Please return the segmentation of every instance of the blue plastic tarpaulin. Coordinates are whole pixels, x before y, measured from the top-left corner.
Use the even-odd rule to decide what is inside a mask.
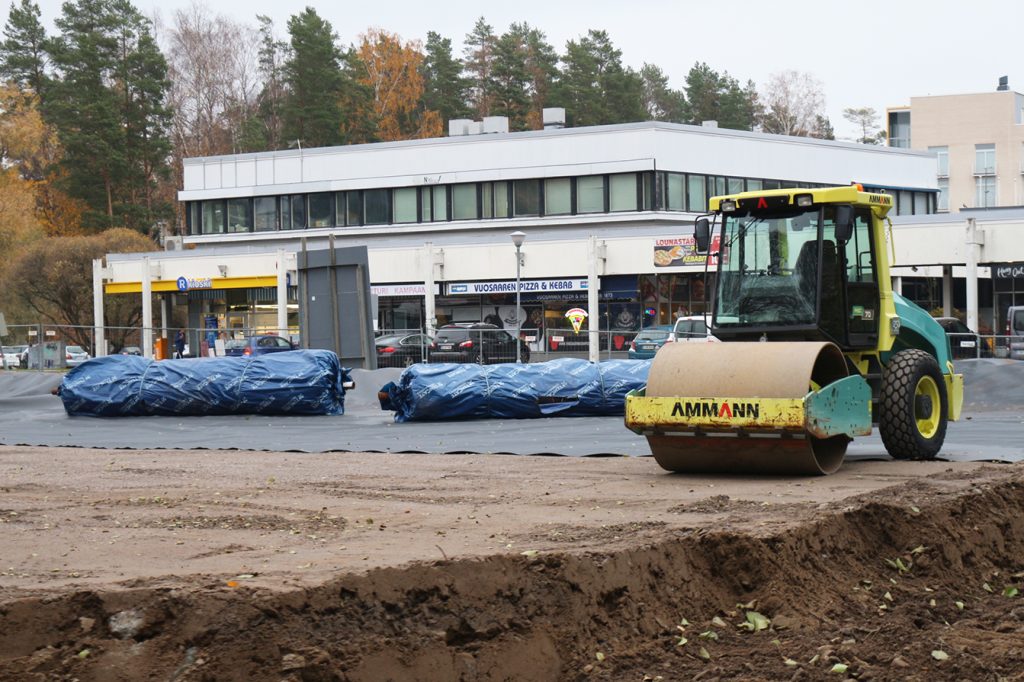
[[[69,371],[58,390],[67,414],[77,416],[212,415],[239,414],[286,415],[338,415],[344,413],[345,384],[350,382],[349,369],[341,367],[336,353],[324,350],[298,350],[256,356],[153,361],[142,357],[127,355],[115,355],[90,360]]]
[[[565,358],[536,364],[500,364],[485,366],[474,364],[415,364],[405,370],[397,383],[391,382],[382,387],[378,395],[382,409],[395,411],[395,422],[475,418],[533,418],[551,416],[611,416],[624,414],[625,394],[646,384],[650,360],[617,360],[595,363],[580,359]]]

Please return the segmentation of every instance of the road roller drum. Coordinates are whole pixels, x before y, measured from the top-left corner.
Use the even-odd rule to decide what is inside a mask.
[[[850,438],[871,431],[871,389],[860,376],[849,376],[844,355],[836,345],[825,342],[740,342],[719,344],[669,344],[660,349],[652,364],[645,392],[627,397],[626,426],[646,436],[656,461],[667,470],[679,472],[739,472],[823,474],[838,470]]]

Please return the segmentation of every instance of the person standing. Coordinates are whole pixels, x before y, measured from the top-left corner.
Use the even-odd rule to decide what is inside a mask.
[[[174,343],[175,347],[175,353],[174,357],[177,359],[183,358],[185,343],[185,332],[180,328],[177,332]]]

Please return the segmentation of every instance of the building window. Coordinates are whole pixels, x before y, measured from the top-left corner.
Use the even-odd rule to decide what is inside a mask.
[[[916,215],[924,215],[929,213],[928,208],[928,200],[929,194],[924,192],[914,192],[913,201],[913,213]]]
[[[274,231],[278,229],[278,214],[277,197],[256,197],[254,200],[254,225],[255,231]]]
[[[727,178],[727,194],[736,194],[744,192],[744,183],[743,179],[737,178]]]
[[[576,211],[579,214],[605,212],[605,197],[604,176],[594,175],[592,176],[584,176],[577,178]]]
[[[897,148],[910,148],[911,144],[910,111],[905,110],[903,111],[890,111],[888,117],[888,130],[889,146]]]
[[[334,218],[332,210],[333,198],[330,193],[315,193],[308,195],[309,223],[309,227],[313,228],[322,227],[331,227],[334,223]]]
[[[672,211],[685,211],[685,175],[677,173],[667,173],[666,183],[665,200],[664,204],[666,209]]]
[[[202,201],[202,234],[221,234],[225,232],[225,202],[221,200]]]
[[[355,190],[346,192],[339,192],[337,202],[338,219],[339,225],[343,223],[347,226],[357,226],[362,225],[362,190]]]
[[[688,210],[692,212],[705,212],[707,209],[707,205],[705,185],[705,176],[699,175],[687,175],[687,202]]]
[[[431,188],[430,191],[432,198],[432,221],[436,222],[448,220],[448,198],[446,185],[438,185]]]
[[[944,146],[939,147],[929,147],[928,151],[936,156],[937,167],[936,167],[938,178],[948,177],[949,173],[948,147]]]
[[[997,202],[996,189],[996,177],[993,175],[981,175],[976,178],[976,195],[975,206],[980,208],[996,206]]]
[[[479,218],[478,211],[477,192],[477,188],[475,184],[460,184],[452,186],[452,220],[470,220]]]
[[[556,178],[544,180],[544,197],[545,215],[566,215],[571,213],[571,181],[567,178]]]
[[[641,210],[649,211],[655,209],[654,172],[647,172],[640,175],[642,192],[641,197],[642,201]]]
[[[281,229],[287,230],[292,229],[303,229],[306,225],[306,214],[305,195],[292,195],[280,197],[280,219]]]
[[[938,185],[937,208],[938,211],[949,211],[949,178],[938,178]]]
[[[200,202],[188,202],[187,217],[186,215],[188,233],[192,235],[201,234],[201,206]]]
[[[399,188],[392,191],[393,209],[393,223],[414,223],[418,221],[418,195],[417,188]]]
[[[527,216],[536,216],[541,214],[541,201],[540,180],[515,180],[513,186],[514,214],[516,217]]]
[[[996,171],[995,156],[995,144],[975,144],[975,175],[995,175]]]
[[[370,225],[388,224],[390,221],[389,210],[390,206],[389,195],[389,190],[385,189],[363,190],[363,224]]]
[[[509,199],[508,192],[510,183],[502,181],[503,182],[484,183],[480,186],[481,198],[481,215],[483,219],[496,218],[504,218],[509,217]]]
[[[228,233],[250,232],[252,229],[252,206],[250,198],[242,199],[230,199],[227,201]]]
[[[609,175],[609,211],[613,212],[622,211],[636,211],[638,206],[637,195],[637,176],[634,172],[633,173]]]

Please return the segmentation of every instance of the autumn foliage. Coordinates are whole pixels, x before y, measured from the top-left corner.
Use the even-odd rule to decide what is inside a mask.
[[[443,125],[438,111],[422,109],[421,102],[424,92],[424,81],[421,71],[424,58],[422,47],[418,41],[403,42],[399,36],[374,27],[363,34],[358,54],[365,68],[365,73],[361,80],[373,93],[373,114],[377,121],[378,137],[383,141],[440,137]]]

